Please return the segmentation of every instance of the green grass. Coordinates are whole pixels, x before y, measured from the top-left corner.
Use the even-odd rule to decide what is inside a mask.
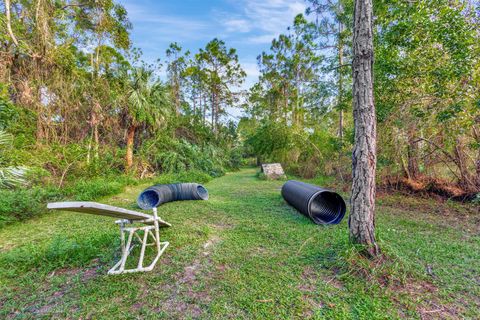
[[[199,183],[205,183],[213,178],[207,174],[196,170],[191,170],[180,173],[170,173],[142,180],[135,179],[129,176],[124,175],[112,176],[101,176],[89,179],[85,178],[78,178],[68,183],[62,188],[56,185],[36,186],[14,190],[0,190],[0,228],[12,222],[25,220],[42,214],[46,212],[45,203],[49,202],[67,200],[73,199],[79,201],[93,201],[100,198],[117,194],[123,191],[126,185],[136,185],[142,182],[159,183],[182,182],[195,181]]]
[[[119,244],[117,227],[110,218],[62,212],[54,212],[3,228],[0,233],[0,318],[26,319],[31,318],[157,318],[250,319],[315,318],[319,319],[480,318],[480,259],[479,214],[474,207],[394,196],[380,197],[377,213],[377,226],[379,241],[387,257],[382,261],[369,261],[362,258],[348,242],[347,218],[338,226],[317,226],[285,204],[280,195],[281,181],[266,181],[257,179],[254,168],[228,174],[206,184],[210,194],[210,200],[168,203],[159,209],[162,218],[172,223],[173,227],[163,230],[163,237],[172,243],[151,273],[110,276],[105,274],[119,256]],[[145,184],[128,188],[116,196],[102,199],[102,202],[135,209],[134,199]]]

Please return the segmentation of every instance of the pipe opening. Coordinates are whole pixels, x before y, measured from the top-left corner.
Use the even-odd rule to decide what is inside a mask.
[[[206,188],[200,185],[198,185],[197,188],[197,193],[199,197],[203,200],[208,200],[209,197],[208,192]]]
[[[318,224],[336,224],[340,222],[345,214],[346,210],[346,205],[342,198],[336,193],[327,191],[325,191],[314,194],[310,200],[308,208],[309,214],[313,221]]]
[[[160,198],[157,192],[153,190],[144,190],[139,196],[137,200],[139,207],[145,210],[151,209],[158,206],[160,203]]]

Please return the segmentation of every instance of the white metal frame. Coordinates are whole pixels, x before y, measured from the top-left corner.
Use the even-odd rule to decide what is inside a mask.
[[[108,274],[118,274],[138,272],[144,272],[151,271],[155,266],[160,257],[168,246],[169,242],[165,241],[161,243],[160,238],[160,234],[159,221],[163,221],[158,217],[157,208],[153,208],[153,225],[138,227],[125,227],[125,225],[133,222],[130,220],[124,219],[116,221],[120,228],[122,254],[121,258],[108,272]],[[135,245],[132,242],[134,236],[141,242],[140,256],[136,268],[132,269],[125,269],[125,265],[130,254]],[[145,252],[147,246],[155,246],[157,252],[156,256],[149,266],[145,267],[144,268],[143,263]],[[136,222],[151,223],[152,218],[147,220],[135,221]],[[153,241],[148,243],[150,237]],[[139,235],[143,232],[142,237]]]

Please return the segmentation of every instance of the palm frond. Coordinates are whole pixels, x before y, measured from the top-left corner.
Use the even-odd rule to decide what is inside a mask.
[[[17,187],[18,186],[23,185],[26,183],[25,176],[27,169],[22,167],[8,167],[4,168],[0,168],[0,189]]]
[[[144,68],[135,68],[131,74],[130,87],[128,97],[129,113],[135,123],[146,123],[152,125],[159,125],[164,122],[170,110],[171,105],[166,88],[162,83],[153,79],[153,72]]]
[[[0,130],[0,147],[2,148],[11,144],[12,140],[12,136],[4,131],[2,130]]]

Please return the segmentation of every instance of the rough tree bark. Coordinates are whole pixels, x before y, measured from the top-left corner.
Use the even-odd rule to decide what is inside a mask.
[[[125,169],[127,173],[131,168],[133,164],[133,154],[134,138],[136,129],[136,125],[130,125],[127,131],[126,148],[126,165]]]
[[[375,239],[375,182],[376,160],[376,120],[373,93],[373,41],[372,0],[355,0],[353,43],[353,112],[355,131],[355,140],[352,161],[353,179],[351,201],[351,213],[349,218],[350,238],[353,242],[365,245],[365,252],[372,257],[378,255],[380,251]]]

